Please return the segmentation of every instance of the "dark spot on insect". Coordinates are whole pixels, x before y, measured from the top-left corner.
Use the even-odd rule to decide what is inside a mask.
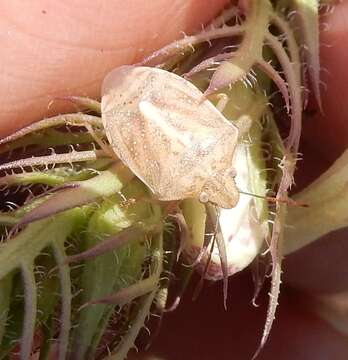
[[[42,10],[42,12],[41,10],[42,14],[47,14],[46,10]]]

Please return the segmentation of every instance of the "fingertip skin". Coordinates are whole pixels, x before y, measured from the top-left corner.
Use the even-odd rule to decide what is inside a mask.
[[[84,1],[78,0],[73,2],[66,0],[57,1],[38,0],[34,2],[27,0],[15,0],[0,2],[0,43],[1,47],[0,70],[0,136],[3,136],[27,124],[69,109],[67,104],[62,101],[53,101],[52,107],[47,105],[56,97],[75,95],[98,97],[103,77],[112,69],[122,64],[132,64],[160,47],[182,36],[182,32],[189,33],[200,28],[201,24],[206,23],[221,11],[230,2],[226,0],[206,0],[203,5],[201,0],[153,0],[149,1],[137,0],[128,0],[126,6],[124,0],[98,0],[91,2],[86,7]]]

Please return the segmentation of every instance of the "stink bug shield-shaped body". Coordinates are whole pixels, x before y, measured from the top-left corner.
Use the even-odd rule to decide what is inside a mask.
[[[234,181],[233,158],[238,136],[238,129],[221,114],[210,101],[204,99],[202,92],[189,82],[178,75],[157,68],[129,66],[121,66],[108,74],[103,83],[102,95],[102,118],[108,139],[116,155],[130,168],[133,173],[147,185],[159,200],[170,201],[188,198],[198,198],[203,202],[209,201],[223,208],[233,208],[239,200],[239,193]]]

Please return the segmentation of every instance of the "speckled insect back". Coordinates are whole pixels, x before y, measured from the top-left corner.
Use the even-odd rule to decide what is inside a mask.
[[[130,168],[132,172],[148,186],[159,200],[166,201],[179,200],[187,198],[197,198],[204,202],[211,202],[223,208],[232,208],[237,204],[239,196],[234,180],[233,158],[239,130],[222,115],[210,101],[204,98],[203,94],[191,83],[179,76],[161,69],[146,67],[122,66],[112,71],[104,80],[102,94],[102,118],[108,140],[117,156]]]

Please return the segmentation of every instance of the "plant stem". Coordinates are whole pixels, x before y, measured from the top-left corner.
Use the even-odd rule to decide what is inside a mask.
[[[348,225],[348,159],[348,150],[346,150],[336,162],[324,173],[319,178],[298,194],[294,196],[294,200],[302,203],[308,204],[308,207],[292,207],[288,209],[287,226],[285,234],[285,241],[284,246],[285,254],[293,252],[307,245],[326,234],[344,227]]]

